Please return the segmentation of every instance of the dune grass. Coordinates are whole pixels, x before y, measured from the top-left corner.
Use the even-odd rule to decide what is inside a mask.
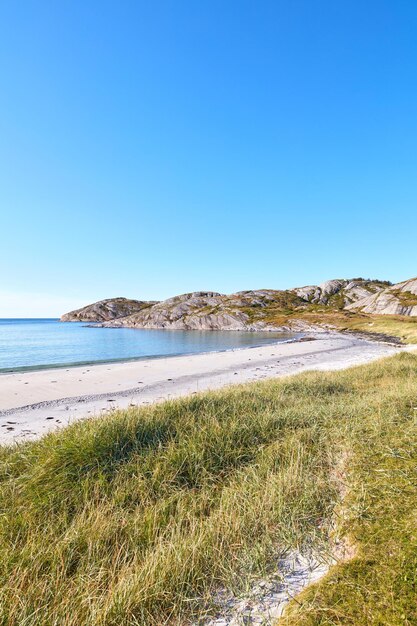
[[[130,409],[101,419],[87,420],[35,442],[0,450],[0,624],[10,626],[103,626],[185,624],[210,608],[212,594],[221,584],[242,589],[272,565],[287,548],[326,552],[332,549],[335,518],[340,507],[338,531],[357,541],[365,581],[354,624],[410,623],[415,613],[411,555],[414,536],[409,525],[410,503],[415,492],[416,458],[417,357],[405,354],[367,366],[336,373],[310,373],[290,378],[235,387],[141,409]],[[307,619],[306,624],[342,622],[319,621],[332,601],[332,579],[324,579],[319,597],[307,595],[300,614],[291,611],[291,620]],[[397,572],[396,585],[387,580],[379,554],[392,536],[390,570]],[[376,621],[384,609],[384,584],[388,584],[392,621]],[[347,595],[355,571],[345,574]],[[401,570],[407,554],[411,565],[404,575]],[[368,608],[366,585],[376,608]],[[337,571],[360,562],[356,558]],[[341,501],[347,482],[349,494]]]
[[[322,581],[303,592],[290,607],[281,623],[287,626],[350,625],[417,625],[417,372],[415,368],[416,357],[402,355],[386,362],[391,370],[389,378],[385,375],[373,382],[374,392],[381,394],[380,406],[359,425],[363,435],[353,432],[349,434],[349,466],[345,485],[346,495],[335,511],[338,522],[338,532],[353,551],[350,558],[337,564]],[[380,366],[367,369],[366,383],[372,371],[376,375]]]

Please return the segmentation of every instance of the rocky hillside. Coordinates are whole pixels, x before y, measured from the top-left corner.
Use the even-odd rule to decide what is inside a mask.
[[[103,325],[111,327],[157,328],[211,330],[272,330],[280,326],[297,326],[296,315],[323,305],[327,308],[343,309],[347,305],[365,297],[377,293],[387,287],[387,283],[362,279],[353,280],[336,280],[328,281],[318,286],[309,286],[286,291],[268,290],[242,291],[231,295],[222,294],[215,292],[195,292],[168,299],[123,319],[112,321]]]
[[[139,301],[120,297],[118,298],[108,299],[93,303],[82,308],[63,314],[60,321],[67,322],[102,322],[122,318],[133,314],[140,311],[145,308],[155,304],[155,302]]]
[[[105,327],[125,327],[154,329],[211,330],[272,330],[279,326],[296,327],[304,313],[325,314],[332,311],[340,311],[417,316],[417,278],[394,285],[387,282],[359,278],[350,280],[342,279],[331,280],[319,285],[306,286],[284,291],[274,290],[264,290],[244,291],[229,295],[213,292],[196,292],[180,295],[161,302],[136,301],[119,298],[99,302],[62,316],[62,321],[76,321],[99,322]]]
[[[388,287],[371,295],[368,295],[350,304],[346,308],[349,310],[370,314],[389,315],[417,316],[417,277]]]
[[[160,328],[190,330],[262,330],[274,328],[273,324],[269,323],[267,315],[272,309],[287,310],[293,310],[306,304],[302,299],[292,292],[268,290],[246,291],[230,295],[226,295],[215,292],[195,292],[174,297],[124,318],[113,321],[102,325],[109,327]]]
[[[318,286],[308,286],[294,289],[293,291],[302,298],[312,304],[323,304],[337,307],[342,309],[357,301],[382,291],[391,284],[387,282],[359,278],[350,280],[342,279],[329,280]]]

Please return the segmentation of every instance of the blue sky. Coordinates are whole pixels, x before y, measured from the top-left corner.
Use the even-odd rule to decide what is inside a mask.
[[[0,227],[0,316],[53,316],[90,301],[120,295],[154,300],[193,290],[235,291],[252,288],[286,288],[336,277],[366,276],[398,281],[417,274],[417,2],[404,0],[277,0],[273,1],[105,0],[20,1],[0,4]]]

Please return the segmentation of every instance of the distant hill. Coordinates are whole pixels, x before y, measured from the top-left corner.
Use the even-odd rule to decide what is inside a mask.
[[[204,330],[259,330],[268,329],[274,326],[267,318],[266,313],[275,310],[294,310],[305,305],[304,301],[294,293],[290,291],[259,290],[241,292],[230,295],[226,295],[214,292],[196,292],[180,295],[161,302],[124,318],[115,320],[103,325],[113,327],[158,328]]]
[[[152,302],[140,301],[119,297],[117,298],[107,299],[96,302],[76,310],[67,313],[61,316],[61,321],[66,322],[103,322],[128,316],[156,303]]]
[[[341,311],[383,315],[417,316],[417,278],[393,285],[387,281],[356,278],[329,280],[322,284],[300,287],[289,290],[251,290],[228,295],[215,292],[196,292],[179,295],[161,302],[133,300],[118,298],[104,300],[65,314],[61,317],[62,321],[98,322],[107,327],[124,327],[158,329],[233,330],[269,330],[284,325],[292,325],[305,313],[324,314],[331,311]]]

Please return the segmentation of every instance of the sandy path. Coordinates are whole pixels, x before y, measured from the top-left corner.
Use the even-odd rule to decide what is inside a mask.
[[[314,341],[273,344],[256,348],[249,348],[233,351],[154,359],[131,362],[13,373],[0,375],[0,443],[7,443],[39,436],[53,429],[67,425],[75,420],[91,416],[118,407],[123,408],[132,404],[141,405],[233,384],[280,376],[311,369],[339,369],[369,361],[398,352],[401,348],[334,333],[316,334]]]

